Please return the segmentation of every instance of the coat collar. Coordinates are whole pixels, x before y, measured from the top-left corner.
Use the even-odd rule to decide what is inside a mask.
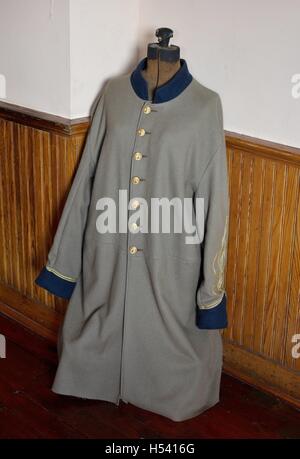
[[[180,59],[181,66],[180,68],[171,79],[156,89],[152,103],[160,103],[168,101],[176,97],[189,85],[193,78],[188,69],[187,63],[184,59]],[[141,99],[148,100],[148,84],[142,75],[141,71],[146,68],[147,59],[145,56],[139,63],[135,69],[131,74],[130,78],[131,84],[135,92]]]

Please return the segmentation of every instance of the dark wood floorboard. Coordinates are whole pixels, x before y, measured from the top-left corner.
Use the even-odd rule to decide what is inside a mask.
[[[278,399],[262,392],[227,375],[222,376],[221,400],[219,404],[195,418],[182,422],[174,422],[161,416],[122,402],[119,407],[109,402],[86,400],[54,394],[51,388],[57,362],[56,350],[51,344],[12,321],[0,315],[0,333],[6,336],[7,344],[7,359],[0,359],[0,438],[57,438],[64,439],[79,438],[83,439],[88,438],[199,438],[217,439],[222,438],[267,438],[271,439],[290,438],[300,438],[300,411]]]

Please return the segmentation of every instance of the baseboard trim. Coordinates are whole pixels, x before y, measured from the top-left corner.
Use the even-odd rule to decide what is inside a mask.
[[[300,408],[300,402],[298,395],[300,392],[300,379],[299,372],[295,372],[261,356],[253,353],[225,340],[224,343],[224,372],[242,381],[263,391],[271,394],[299,408]],[[270,382],[272,379],[272,385]]]
[[[2,315],[14,320],[25,327],[38,335],[43,337],[50,341],[52,344],[56,344],[59,325],[63,317],[56,311],[41,303],[33,301],[12,288],[0,283],[0,310]]]

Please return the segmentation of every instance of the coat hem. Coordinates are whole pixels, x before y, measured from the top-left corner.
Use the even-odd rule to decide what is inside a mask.
[[[134,402],[129,399],[126,400],[125,403],[129,403],[136,407],[144,410],[149,412],[157,414],[175,422],[180,422],[191,419],[198,416],[209,409],[216,405],[220,400],[218,397],[215,401],[208,404],[194,412],[194,414],[191,414],[183,416],[174,416],[168,415],[159,410],[154,410],[154,409],[140,403]]]
[[[123,399],[121,396],[116,399],[105,396],[97,396],[85,393],[80,392],[80,395],[78,392],[69,390],[55,389],[52,386],[51,391],[56,394],[66,396],[72,396],[81,399],[104,401],[112,403],[119,407],[120,401],[122,401],[127,404],[130,404],[136,407],[152,413],[157,414],[170,420],[174,422],[182,422],[191,419],[200,415],[204,412],[213,407],[220,401],[219,398],[209,404],[208,404],[191,414],[183,416],[174,416],[168,415],[160,410],[156,410],[145,405],[141,403],[134,402],[129,399]]]
[[[70,390],[58,389],[52,387],[51,390],[54,393],[59,395],[76,397],[76,398],[92,400],[105,401],[110,402],[118,406],[119,406],[119,398],[112,398],[105,396],[92,395],[87,393],[80,392]]]

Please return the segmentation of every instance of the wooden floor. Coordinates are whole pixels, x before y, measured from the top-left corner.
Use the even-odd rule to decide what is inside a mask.
[[[280,401],[226,375],[222,379],[221,403],[197,417],[180,423],[171,421],[163,417],[121,402],[119,407],[108,402],[83,400],[54,394],[50,389],[56,366],[56,352],[48,342],[26,330],[14,322],[0,316],[0,334],[6,335],[7,345],[7,359],[0,359],[0,438],[57,438],[61,439],[74,438],[171,438],[207,438],[211,439],[228,438],[267,438],[271,439],[290,438],[300,438],[300,411]]]

